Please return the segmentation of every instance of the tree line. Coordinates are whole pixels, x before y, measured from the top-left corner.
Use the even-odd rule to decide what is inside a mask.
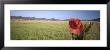
[[[38,18],[32,17],[28,17],[16,16],[11,16],[11,19],[17,19],[30,20],[47,20],[60,21],[66,21],[70,19],[66,19],[62,20],[53,18],[48,19],[44,18]],[[81,20],[84,21],[99,21],[100,23],[100,18],[96,18],[98,19],[85,20]]]

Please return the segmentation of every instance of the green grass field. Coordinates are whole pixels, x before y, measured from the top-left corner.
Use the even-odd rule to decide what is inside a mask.
[[[40,20],[42,21],[38,20],[11,20],[11,40],[71,40],[72,37],[68,29],[68,21],[46,21]],[[89,22],[93,22],[93,24],[89,31],[85,33],[84,32],[84,36],[83,39],[86,40],[100,40],[100,23],[99,22],[87,21],[83,21],[82,20],[83,24],[88,24]]]

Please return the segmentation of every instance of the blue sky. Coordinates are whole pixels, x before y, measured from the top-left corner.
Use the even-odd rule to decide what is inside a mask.
[[[9,15],[13,16],[17,16],[30,17],[43,18],[51,19],[50,18],[60,19],[64,20],[62,19],[74,18],[78,18],[82,20],[87,19],[85,20],[93,19],[100,18],[100,10],[11,10],[11,14]]]

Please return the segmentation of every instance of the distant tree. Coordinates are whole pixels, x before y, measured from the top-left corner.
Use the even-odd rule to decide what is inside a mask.
[[[55,18],[51,18],[51,20],[57,20]]]

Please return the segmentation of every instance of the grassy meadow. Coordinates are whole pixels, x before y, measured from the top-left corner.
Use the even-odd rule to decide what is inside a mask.
[[[68,21],[52,21],[38,20],[11,20],[11,40],[71,40],[72,37],[68,29]],[[87,26],[89,22],[93,22],[93,24],[88,32],[85,32],[83,36],[84,36],[83,39],[86,40],[100,40],[100,23],[95,21],[82,21],[83,24],[87,24]]]

